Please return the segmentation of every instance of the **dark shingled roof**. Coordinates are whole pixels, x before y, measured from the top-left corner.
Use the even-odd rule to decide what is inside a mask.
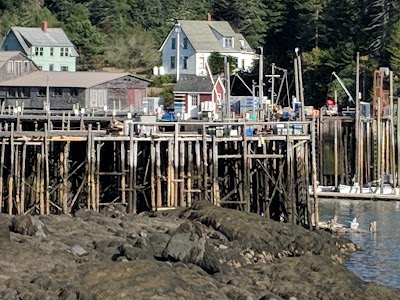
[[[213,89],[213,85],[210,79],[210,77],[206,76],[185,75],[181,75],[180,79],[179,80],[175,86],[174,91],[176,93],[183,92],[204,93],[211,93]]]

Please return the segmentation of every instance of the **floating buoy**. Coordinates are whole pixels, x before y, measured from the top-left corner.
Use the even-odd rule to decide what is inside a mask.
[[[353,230],[358,230],[359,226],[359,223],[357,222],[357,218],[354,218],[350,225],[350,228]]]
[[[377,226],[376,225],[376,221],[374,221],[370,223],[370,229],[369,227],[370,232],[374,232],[372,233],[376,232]]]

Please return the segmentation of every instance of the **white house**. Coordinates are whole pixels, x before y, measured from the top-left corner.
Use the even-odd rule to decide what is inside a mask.
[[[231,56],[237,58],[239,69],[248,69],[252,66],[255,53],[243,36],[235,32],[227,21],[212,21],[210,15],[208,15],[208,20],[204,21],[178,20],[175,25],[171,30],[159,50],[162,52],[162,64],[165,74],[176,74],[178,78],[181,75],[192,75],[203,76],[208,75],[206,68],[206,61],[212,52],[218,52],[223,55]]]

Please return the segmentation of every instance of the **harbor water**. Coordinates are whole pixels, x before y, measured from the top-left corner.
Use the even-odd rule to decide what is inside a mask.
[[[344,235],[364,248],[364,251],[357,252],[344,264],[347,268],[356,274],[365,281],[372,281],[384,285],[400,288],[400,201],[376,201],[354,200],[337,200],[325,199],[320,201],[320,221],[328,221],[337,215],[337,222],[350,226],[350,222],[356,217],[361,229],[369,230],[370,222],[377,221],[377,233],[354,233]]]

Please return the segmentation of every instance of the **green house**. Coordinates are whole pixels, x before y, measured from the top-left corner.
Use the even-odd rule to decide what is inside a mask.
[[[17,27],[12,27],[4,38],[0,48],[1,51],[19,51],[24,54],[29,58],[43,71],[67,71],[74,72],[76,69],[76,59],[78,55],[75,47],[61,28],[47,28],[47,21],[44,21],[41,28]]]

